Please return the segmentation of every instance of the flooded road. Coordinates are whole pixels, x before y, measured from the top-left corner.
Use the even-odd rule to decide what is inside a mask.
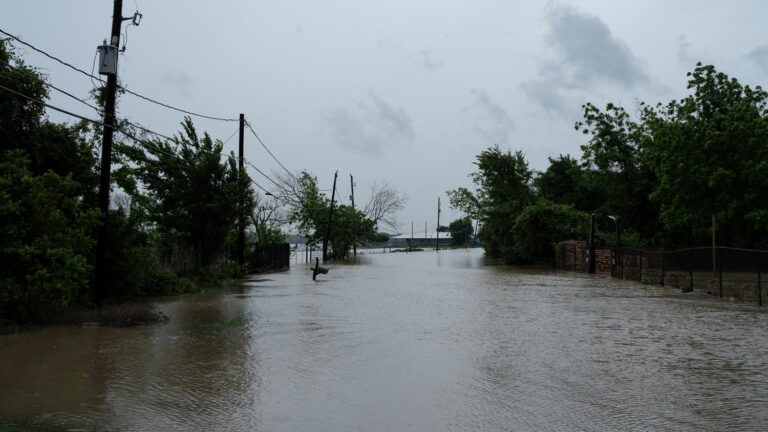
[[[129,328],[52,327],[0,338],[0,420],[21,423],[33,430],[108,430],[131,431],[184,430],[259,431],[521,431],[620,430],[763,431],[768,429],[768,315],[764,309],[678,293],[673,289],[548,270],[485,266],[480,249],[362,256],[355,265],[331,265],[330,273],[314,283],[306,265],[297,265],[288,272],[255,277],[236,290],[177,298],[156,304],[171,320],[166,324]]]

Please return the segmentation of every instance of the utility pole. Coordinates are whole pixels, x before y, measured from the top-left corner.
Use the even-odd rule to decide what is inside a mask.
[[[100,213],[100,223],[97,234],[97,239],[94,288],[93,293],[93,300],[98,307],[103,307],[107,271],[106,260],[108,225],[109,220],[108,216],[110,199],[111,159],[113,135],[116,121],[115,116],[115,109],[117,82],[117,56],[115,52],[115,66],[114,73],[107,74],[106,96],[103,123],[103,133],[100,170],[100,180],[98,202]],[[110,44],[116,51],[119,46],[122,18],[122,0],[114,0]]]
[[[429,241],[428,240],[427,225],[427,221],[425,221],[425,242]]]
[[[337,170],[334,175],[334,179],[332,192],[332,196],[329,215],[328,224],[326,235],[323,241],[323,262],[326,262],[328,243],[331,234],[332,218],[333,211],[334,207],[335,194],[336,190],[336,182],[338,174]]]
[[[238,233],[237,246],[237,254],[238,262],[242,267],[245,263],[245,192],[241,187],[239,191]],[[245,121],[244,114],[241,113],[239,117],[239,171],[240,181],[242,184],[242,180],[245,175],[244,164],[244,133]]]
[[[350,174],[350,179],[351,195],[350,197],[352,209],[355,210],[354,193],[354,183],[352,174]],[[355,238],[355,242],[353,242],[353,256],[356,257],[356,244],[357,238]],[[358,227],[355,227],[355,235],[357,235],[358,229]]]
[[[441,211],[440,206],[440,199],[438,196],[437,216],[436,240],[436,251],[439,251],[439,239],[440,219],[440,215]]]

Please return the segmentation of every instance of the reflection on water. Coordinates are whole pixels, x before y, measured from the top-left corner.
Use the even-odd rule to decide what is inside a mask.
[[[0,419],[42,430],[311,430],[316,431],[397,430],[764,430],[768,420],[768,340],[765,311],[757,308],[678,294],[675,290],[541,269],[486,266],[479,250],[359,256],[356,263],[331,265],[331,272],[314,283],[305,266],[251,280],[235,291],[180,298],[157,305],[172,319],[167,324],[123,329],[55,327],[0,338]]]

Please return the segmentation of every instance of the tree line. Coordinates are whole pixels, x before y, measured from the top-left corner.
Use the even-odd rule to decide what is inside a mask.
[[[574,125],[585,137],[580,156],[561,155],[549,159],[549,166],[541,172],[532,171],[522,151],[503,150],[496,146],[484,150],[475,158],[476,171],[470,174],[476,189],[459,188],[448,191],[451,206],[478,220],[482,227],[478,233],[489,255],[509,263],[550,262],[554,259],[553,244],[565,240],[587,238],[590,215],[596,215],[597,241],[605,245],[613,244],[617,230],[621,230],[622,245],[651,248],[673,248],[711,244],[712,215],[717,220],[717,242],[721,245],[748,248],[768,248],[768,117],[766,113],[768,94],[759,86],[744,85],[712,66],[699,64],[688,75],[689,94],[684,98],[654,105],[639,103],[637,116],[632,116],[621,106],[610,103],[602,110],[588,102],[583,107],[583,119]]]
[[[123,119],[117,123],[112,176],[112,193],[107,238],[105,298],[108,302],[118,302],[141,296],[166,295],[192,291],[243,275],[246,269],[238,264],[236,253],[238,219],[241,214],[247,215],[249,243],[284,243],[286,225],[293,224],[314,241],[325,237],[331,203],[318,188],[316,179],[307,172],[285,175],[275,193],[256,193],[246,172],[239,170],[236,155],[224,153],[224,142],[198,130],[188,116],[175,136],[159,138]],[[43,104],[6,91],[0,91],[0,320],[43,322],[69,308],[94,306],[92,293],[96,234],[99,222],[97,199],[101,127],[88,122],[58,123],[48,120]],[[349,249],[374,233],[379,224],[393,223],[392,214],[405,203],[405,196],[386,184],[372,187],[370,201],[359,210],[344,206],[335,206],[331,241],[334,258],[345,257]],[[48,100],[49,88],[46,76],[24,62],[7,40],[0,40],[0,85],[39,101]],[[95,89],[91,97],[103,107],[102,88]]]

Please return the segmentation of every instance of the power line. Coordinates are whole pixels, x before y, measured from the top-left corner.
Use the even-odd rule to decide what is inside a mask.
[[[0,84],[0,89],[24,98],[32,102],[42,105],[60,112],[103,127],[105,124],[100,121],[91,119],[63,109],[47,103],[39,99],[29,96],[4,86]],[[123,120],[123,124],[127,125],[176,143],[179,141],[175,138],[170,137],[126,120]],[[143,144],[147,145],[148,141],[139,139],[134,135],[126,132],[122,126],[115,126],[114,128],[121,133]],[[219,157],[234,158],[234,156],[230,155],[220,154]],[[156,146],[152,145],[151,147],[161,152],[164,152]],[[165,154],[174,157],[179,157],[176,155],[165,152]]]
[[[239,131],[239,127],[237,128],[236,128],[234,132],[230,135],[230,137],[226,139],[223,143],[223,144],[227,144]]]
[[[24,41],[18,37],[5,31],[0,27],[0,33],[4,34],[9,37],[43,55],[61,64],[79,72],[87,76],[98,79],[100,81],[105,82],[100,78],[96,77],[58,58],[53,56],[42,50],[36,47],[31,44]]]
[[[254,180],[249,177],[249,180],[255,185],[259,188],[266,193],[272,195],[270,196],[274,196],[269,191],[260,185]]]
[[[74,95],[52,84],[46,80],[41,79],[44,85],[57,91],[87,106],[93,109],[101,114],[103,110],[91,104],[85,100]],[[31,70],[22,68],[18,66],[14,66],[7,61],[0,62],[0,63],[22,73],[26,74],[31,77],[40,78],[36,73]]]
[[[7,91],[16,95],[24,98],[30,101],[40,104],[49,108],[57,111],[80,119],[103,127],[107,125],[101,121],[91,119],[55,106],[47,103],[41,100],[21,93],[17,91],[4,86],[0,84],[0,89]]]
[[[118,128],[117,131],[122,134],[145,146],[145,147],[149,147],[157,152],[176,159],[182,159],[174,153],[166,151],[157,146],[149,141],[140,139],[131,133],[126,131],[124,128]]]
[[[288,191],[283,188],[283,186],[278,183],[267,175],[257,167],[251,163],[251,162],[244,158],[244,162],[254,169],[264,177],[275,185],[282,190],[287,193]]]
[[[178,112],[202,118],[219,121],[234,122],[240,120],[233,118],[225,118],[206,115],[197,113],[170,105],[140,94],[129,89],[121,85],[116,86],[125,92],[150,102]],[[99,77],[85,71],[42,50],[12,34],[7,32],[0,28],[0,33],[9,37],[43,55],[92,79],[95,79],[103,84],[107,82]]]
[[[262,140],[254,130],[251,125],[250,122],[246,122],[246,124],[252,133],[263,147],[278,164],[287,172],[290,176],[295,178],[294,174],[283,165],[277,157],[273,154]]]
[[[182,160],[179,156],[174,153],[166,151],[151,143],[145,140],[143,140],[128,132],[127,132],[121,128],[116,131],[130,138],[139,143],[143,144],[145,147],[149,147],[160,153],[178,160]],[[268,190],[263,187],[254,180],[248,176],[250,182],[266,193],[272,194]],[[148,130],[146,131],[153,132]]]
[[[154,131],[134,123],[130,122],[126,120],[123,120],[123,123],[150,134],[157,136],[170,141],[177,142],[179,141],[176,138],[165,135]]]
[[[91,119],[72,112],[68,111],[47,103],[41,100],[24,94],[0,84],[0,89],[24,98],[32,102],[42,105],[60,112],[80,119],[103,127],[105,124],[100,121]],[[177,143],[178,139],[170,137],[123,119],[123,124],[131,126],[135,128],[170,141]],[[134,135],[126,132],[124,128],[118,126],[114,128],[124,135],[146,145],[148,141],[139,139]],[[248,161],[244,161],[276,185],[282,189],[281,186]],[[230,158],[234,158],[234,155],[219,154],[220,157]],[[157,146],[151,146],[156,150],[161,151]],[[177,157],[176,155],[166,153],[167,155]]]
[[[179,142],[178,138],[168,136],[157,132],[126,120],[123,120],[123,123],[145,132],[175,143],[178,144]],[[218,156],[229,159],[233,159],[236,157],[234,155],[230,154],[219,153]],[[145,143],[145,141],[141,141],[134,137],[130,135],[124,134],[140,142]],[[206,152],[210,154],[213,154],[213,152]],[[158,147],[152,147],[156,149]],[[123,132],[122,129],[121,127],[121,132]]]
[[[0,28],[0,32],[22,44],[65,66],[70,68],[92,79],[105,83],[105,81],[99,77],[85,71],[42,50],[14,35],[7,32]],[[166,104],[132,91],[122,86],[117,87],[128,93],[152,103],[186,114],[208,119],[222,121],[239,121],[239,119],[222,118],[200,114]],[[4,90],[10,91],[35,102],[42,104],[50,108],[99,125],[104,125],[104,123],[89,119],[51,105],[39,100],[26,96],[7,88],[3,87]],[[250,123],[246,122],[249,129],[254,136],[268,153],[280,166],[287,173],[292,177],[295,178],[294,174],[274,155],[255,131]],[[80,98],[53,85],[46,82],[46,85],[86,105],[100,113],[102,110]],[[136,124],[125,121],[127,124],[143,131],[160,137],[168,140],[176,142],[176,139],[156,132]],[[276,182],[259,169],[249,162],[245,161],[252,167],[263,176],[278,187],[284,190],[282,186]],[[224,143],[229,142],[233,138],[237,131],[224,141]],[[220,155],[227,157],[233,157],[231,156]]]
[[[197,113],[180,108],[172,106],[168,104],[161,102],[140,94],[132,91],[128,89],[123,86],[118,85],[118,87],[128,93],[152,103],[162,106],[169,109],[189,115],[216,121],[233,122],[239,121],[239,119],[229,118],[224,118],[211,116]]]
[[[0,89],[16,95],[31,101],[63,113],[100,126],[106,126],[103,122],[91,119],[54,106],[36,98],[29,96],[4,86],[0,84]],[[174,153],[166,151],[157,146],[149,141],[141,139],[129,132],[123,127],[115,127],[116,131],[135,141],[160,153],[173,158],[180,159],[180,157]],[[134,127],[143,131],[166,139],[175,142],[178,140],[124,120],[124,124]],[[253,184],[266,193],[271,193],[250,177],[248,178]],[[274,181],[268,177],[260,170],[247,161],[246,162],[251,166],[274,183]],[[232,158],[235,156],[220,154],[219,157],[225,157]]]

